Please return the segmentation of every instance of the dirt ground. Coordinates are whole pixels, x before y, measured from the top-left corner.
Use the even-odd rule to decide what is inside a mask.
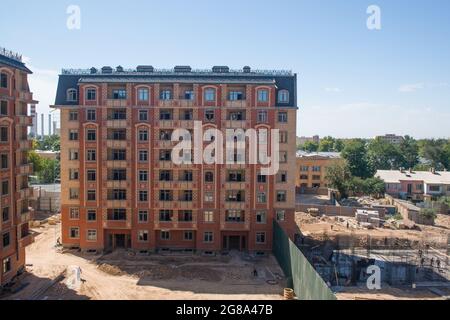
[[[418,300],[416,299],[425,300],[443,300],[432,292],[426,289],[410,289],[402,288],[386,287],[379,290],[374,291],[373,293],[364,288],[346,287],[348,288],[343,288],[342,292],[336,294],[338,300]]]
[[[193,255],[161,255],[139,256],[123,251],[117,251],[108,255],[83,255],[74,251],[62,253],[60,249],[55,248],[56,239],[60,236],[60,225],[46,225],[34,229],[38,234],[33,244],[27,248],[27,271],[20,280],[25,286],[22,290],[6,298],[12,299],[67,300],[71,299],[122,300],[169,300],[182,299],[205,300],[211,299],[252,300],[281,300],[284,286],[283,274],[273,256],[253,258],[237,253],[226,256],[208,257]],[[81,268],[81,285],[76,284],[73,270],[77,267]],[[53,284],[52,280],[63,272],[64,280]],[[258,273],[257,278],[252,274],[255,267]]]

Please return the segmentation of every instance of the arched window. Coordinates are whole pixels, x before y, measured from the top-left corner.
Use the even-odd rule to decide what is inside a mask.
[[[266,89],[262,89],[258,90],[258,101],[261,102],[267,102],[269,99],[269,91]]]
[[[75,89],[71,89],[67,90],[67,101],[77,101],[77,90]]]
[[[207,88],[209,89],[206,89],[204,93],[204,97],[205,101],[215,101],[216,91],[216,90],[212,88]]]
[[[86,91],[86,100],[91,101],[95,101],[96,99],[96,89],[94,88],[87,88]]]
[[[289,91],[287,90],[280,90],[278,93],[278,102],[283,103],[288,103],[289,101]]]
[[[1,73],[0,76],[0,87],[3,88],[8,88],[8,77],[6,73]]]

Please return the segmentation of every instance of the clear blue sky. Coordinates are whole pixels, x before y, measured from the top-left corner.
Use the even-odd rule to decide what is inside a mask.
[[[409,134],[418,137],[450,137],[450,0],[347,0],[271,1],[241,0],[213,1],[209,0],[95,1],[0,1],[6,12],[0,20],[0,45],[22,53],[35,73],[31,80],[32,89],[40,102],[39,112],[48,112],[48,105],[53,103],[58,71],[64,67],[100,67],[104,65],[134,67],[139,64],[151,64],[156,67],[170,67],[184,64],[199,68],[208,68],[214,65],[227,65],[236,69],[246,65],[256,68],[291,69],[299,75],[299,111],[298,135],[332,135],[340,137],[367,137],[387,133]],[[373,31],[366,28],[367,6],[375,4],[381,8],[381,30]],[[81,30],[68,30],[66,8],[72,4],[79,5],[81,12]]]

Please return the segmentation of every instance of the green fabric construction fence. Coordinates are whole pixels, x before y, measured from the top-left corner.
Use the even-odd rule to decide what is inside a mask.
[[[296,295],[299,300],[336,300],[336,297],[314,268],[303,254],[279,225],[275,220],[273,230],[274,234],[273,241],[273,253],[288,280],[288,286],[294,289]]]

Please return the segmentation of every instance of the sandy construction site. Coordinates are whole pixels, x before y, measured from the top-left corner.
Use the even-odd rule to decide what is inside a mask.
[[[258,300],[281,299],[284,286],[283,274],[273,256],[254,258],[238,253],[231,254],[226,256],[206,257],[195,255],[163,255],[137,256],[127,251],[117,251],[107,255],[83,255],[75,251],[63,252],[54,246],[60,235],[60,225],[44,225],[33,230],[37,233],[34,243],[27,248],[27,271],[20,279],[21,290],[4,298],[9,299],[27,299],[40,300],[95,299],[100,300],[117,299],[121,300],[180,299],[203,300],[207,299]],[[76,280],[76,268],[81,269],[81,281]],[[254,267],[257,271],[257,277],[253,275]]]

